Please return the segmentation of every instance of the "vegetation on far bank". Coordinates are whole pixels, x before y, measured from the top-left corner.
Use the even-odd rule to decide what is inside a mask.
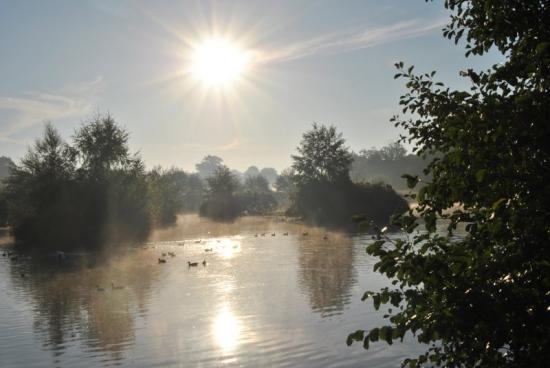
[[[335,128],[314,124],[312,129],[305,133],[292,167],[278,175],[274,169],[251,166],[243,173],[227,168],[220,157],[209,155],[196,165],[197,173],[191,174],[175,168],[165,169],[158,166],[147,172],[138,154],[131,153],[128,146],[128,132],[118,126],[111,116],[99,116],[76,130],[71,142],[66,142],[50,123],[46,126],[43,137],[37,140],[20,163],[14,164],[8,159],[4,159],[8,174],[0,188],[0,222],[9,225],[18,245],[53,249],[92,248],[99,245],[143,241],[153,227],[175,224],[178,213],[197,212],[202,216],[225,221],[244,215],[260,215],[282,213],[313,223],[329,226],[349,226],[353,215],[360,213],[377,222],[387,221],[390,215],[407,210],[406,202],[387,184],[353,183],[349,176],[353,155],[344,145],[344,140]]]

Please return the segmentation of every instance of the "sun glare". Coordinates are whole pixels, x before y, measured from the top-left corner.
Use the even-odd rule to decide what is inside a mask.
[[[224,39],[211,39],[201,43],[194,48],[191,58],[190,69],[190,74],[202,83],[208,87],[221,87],[230,85],[239,79],[246,71],[250,62],[250,56],[248,52],[242,49],[232,42]]]

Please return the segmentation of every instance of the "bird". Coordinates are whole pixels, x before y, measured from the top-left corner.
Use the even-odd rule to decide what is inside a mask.
[[[213,250],[213,248],[207,248],[203,250],[206,252],[212,252]]]
[[[3,252],[2,256],[5,257],[7,256],[7,253],[5,252]]]
[[[120,290],[125,288],[124,286],[120,286],[114,285],[115,284],[111,282],[112,289],[115,290]]]
[[[166,257],[167,254],[164,252],[163,252],[160,254],[164,257]]]
[[[24,273],[20,273],[21,278],[25,278],[26,274]]]
[[[66,255],[65,252],[61,251],[58,251],[56,252],[58,260],[62,260],[66,259]]]
[[[303,232],[302,234],[303,236],[307,236],[308,234],[308,232]]]
[[[255,234],[254,237],[258,237],[258,234]]]
[[[96,285],[96,291],[100,292],[104,292],[106,290],[98,285]]]
[[[202,264],[204,265],[202,266],[206,266],[207,263],[206,260],[203,260]]]
[[[168,261],[164,260],[166,259],[158,258],[158,262],[159,264],[161,263],[165,263]]]
[[[263,233],[261,235],[262,237],[266,235],[267,234]]]
[[[198,262],[192,262],[188,261],[188,266],[190,267],[194,267],[198,266]]]
[[[284,232],[286,233],[283,233],[284,236],[288,236],[288,232]]]
[[[199,240],[196,240],[195,243],[201,243],[201,242],[200,238]]]
[[[323,238],[324,240],[328,240],[328,236],[326,234]]]
[[[271,234],[272,238],[273,237],[277,235],[274,233]]]
[[[174,257],[177,255],[173,252],[168,252],[168,255],[172,256],[170,257]]]

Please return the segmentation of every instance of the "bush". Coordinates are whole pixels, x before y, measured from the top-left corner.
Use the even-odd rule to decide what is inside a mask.
[[[129,155],[127,144],[127,133],[116,125],[111,116],[99,117],[76,132],[73,146],[67,145],[51,125],[46,126],[44,136],[36,142],[19,164],[14,167],[6,181],[5,191],[9,221],[18,246],[29,246],[47,249],[92,248],[108,243],[141,241],[146,238],[151,227],[148,188],[142,162],[138,157]]]

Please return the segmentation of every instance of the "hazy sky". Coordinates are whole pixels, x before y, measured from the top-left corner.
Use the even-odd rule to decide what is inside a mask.
[[[309,1],[115,1],[40,1],[0,0],[0,154],[19,159],[34,139],[40,135],[45,121],[51,121],[68,139],[76,128],[95,114],[108,112],[131,132],[131,149],[140,151],[147,165],[177,166],[189,170],[206,154],[220,155],[228,166],[242,170],[251,165],[275,167],[279,170],[290,164],[290,157],[305,130],[314,122],[333,124],[339,127],[353,151],[394,142],[399,133],[388,120],[398,109],[398,97],[404,90],[402,80],[393,81],[394,62],[402,60],[423,72],[438,70],[438,78],[455,86],[467,86],[457,71],[466,67],[485,67],[498,61],[498,55],[464,59],[464,48],[442,38],[441,29],[449,17],[440,1],[407,0]],[[252,56],[239,81],[219,89],[207,88],[186,72],[193,47],[212,36],[229,40]]]

